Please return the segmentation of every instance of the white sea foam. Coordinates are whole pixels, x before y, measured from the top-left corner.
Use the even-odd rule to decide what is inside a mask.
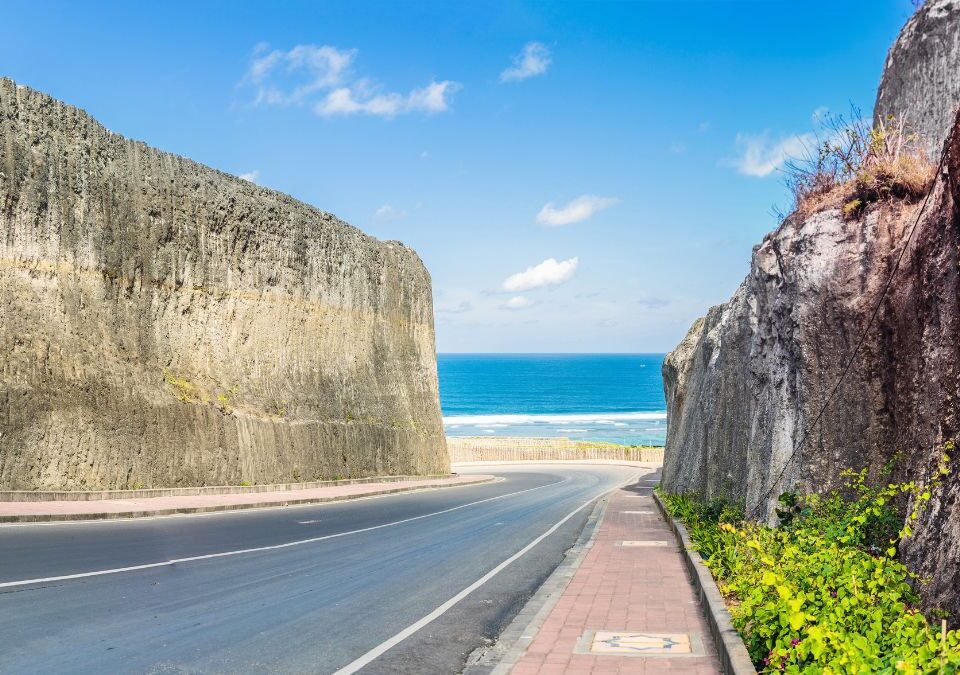
[[[502,414],[480,415],[457,415],[443,417],[444,425],[475,425],[488,427],[495,424],[512,426],[528,424],[606,424],[613,425],[618,422],[666,420],[666,412],[624,412],[620,413],[584,413],[562,414]]]

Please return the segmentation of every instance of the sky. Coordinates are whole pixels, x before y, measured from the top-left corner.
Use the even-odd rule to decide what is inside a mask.
[[[853,105],[870,114],[887,49],[914,8],[910,0],[839,1],[479,2],[217,2],[93,3],[5,0],[0,73],[86,110],[111,130],[294,196],[383,239],[400,240],[417,250],[433,277],[438,352],[667,352],[676,345],[696,318],[730,296],[748,272],[752,248],[778,223],[772,207],[790,204],[780,168],[785,157],[799,152],[825,111],[844,113]]]

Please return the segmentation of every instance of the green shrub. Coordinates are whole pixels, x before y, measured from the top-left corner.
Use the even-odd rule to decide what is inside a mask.
[[[852,108],[849,117],[828,114],[821,119],[822,128],[815,143],[805,151],[804,156],[786,161],[785,180],[793,195],[793,209],[807,215],[820,209],[842,204],[842,212],[845,218],[859,218],[870,204],[892,200],[916,201],[924,197],[934,177],[934,167],[919,146],[919,138],[910,132],[902,118],[891,117],[879,120],[875,126],[862,117],[859,110]]]
[[[948,456],[944,454],[933,482],[926,489],[911,482],[872,487],[866,484],[864,472],[846,472],[847,487],[824,495],[782,495],[777,511],[782,525],[776,529],[744,520],[739,507],[716,501],[705,503],[687,495],[662,495],[669,511],[687,525],[693,542],[715,577],[750,654],[761,673],[960,673],[960,632],[934,628],[916,607],[919,599],[912,585],[919,582],[896,558],[898,541],[912,534],[911,525],[930,497],[930,491],[947,471]],[[905,518],[894,505],[901,496],[908,496],[909,506]]]

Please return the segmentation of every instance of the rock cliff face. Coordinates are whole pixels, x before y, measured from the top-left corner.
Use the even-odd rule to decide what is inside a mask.
[[[958,129],[946,173],[937,181],[931,200],[863,348],[822,418],[801,448],[800,440],[844,370],[879,298],[895,260],[917,215],[919,205],[891,204],[872,208],[859,220],[845,220],[835,208],[806,217],[791,216],[754,251],[750,273],[731,300],[710,310],[706,318],[698,321],[680,347],[667,357],[663,369],[668,408],[668,432],[663,479],[665,489],[742,500],[762,518],[770,514],[778,496],[786,490],[818,491],[839,485],[841,470],[866,468],[878,480],[886,463],[893,461],[899,480],[931,481],[942,444],[960,434],[960,167],[960,133]],[[928,604],[960,611],[960,472],[956,465],[901,551],[913,568],[934,580],[922,589]]]
[[[749,274],[734,296],[695,324],[681,346],[667,357],[663,368],[668,407],[668,433],[663,480],[666,489],[743,499],[759,518],[769,517],[778,495],[787,490],[818,491],[838,485],[843,468],[868,468],[875,480],[890,462],[898,479],[931,482],[943,444],[960,435],[960,215],[960,124],[951,124],[948,158],[894,280],[860,353],[817,425],[814,418],[839,379],[871,317],[921,205],[893,203],[871,206],[860,219],[845,219],[838,208],[827,208],[809,215],[793,214],[754,250]],[[925,604],[960,614],[960,454],[911,536],[900,548],[909,567],[932,580],[920,588]],[[960,35],[960,13],[953,13],[952,36]],[[924,10],[928,16],[949,3],[933,2]],[[920,69],[920,59],[911,51],[903,59]],[[915,18],[903,32],[913,30],[924,22]],[[807,443],[800,445],[806,428],[812,427]]]
[[[0,489],[72,489],[275,482],[381,474],[447,472],[448,464],[438,399],[430,277],[416,254],[398,242],[380,242],[329,215],[280,194],[109,132],[82,111],[3,78],[0,91],[0,289]]]
[[[905,25],[888,54],[874,109],[875,121],[891,115],[904,117],[912,129],[924,139],[928,155],[932,158],[939,157],[939,153],[953,120],[953,114],[960,103],[960,0],[927,0]]]

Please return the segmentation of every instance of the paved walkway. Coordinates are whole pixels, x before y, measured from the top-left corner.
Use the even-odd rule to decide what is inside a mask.
[[[296,490],[232,494],[183,495],[142,498],[109,499],[90,501],[10,501],[0,502],[0,522],[20,522],[134,517],[229,510],[236,509],[327,502],[420,489],[461,486],[491,480],[494,476],[474,474],[430,479],[338,485]]]
[[[690,584],[676,540],[658,512],[650,494],[658,479],[645,475],[638,484],[613,492],[594,542],[567,587],[550,612],[532,643],[511,671],[513,675],[568,673],[639,673],[649,675],[681,673],[703,675],[720,673],[720,666],[701,607]]]

